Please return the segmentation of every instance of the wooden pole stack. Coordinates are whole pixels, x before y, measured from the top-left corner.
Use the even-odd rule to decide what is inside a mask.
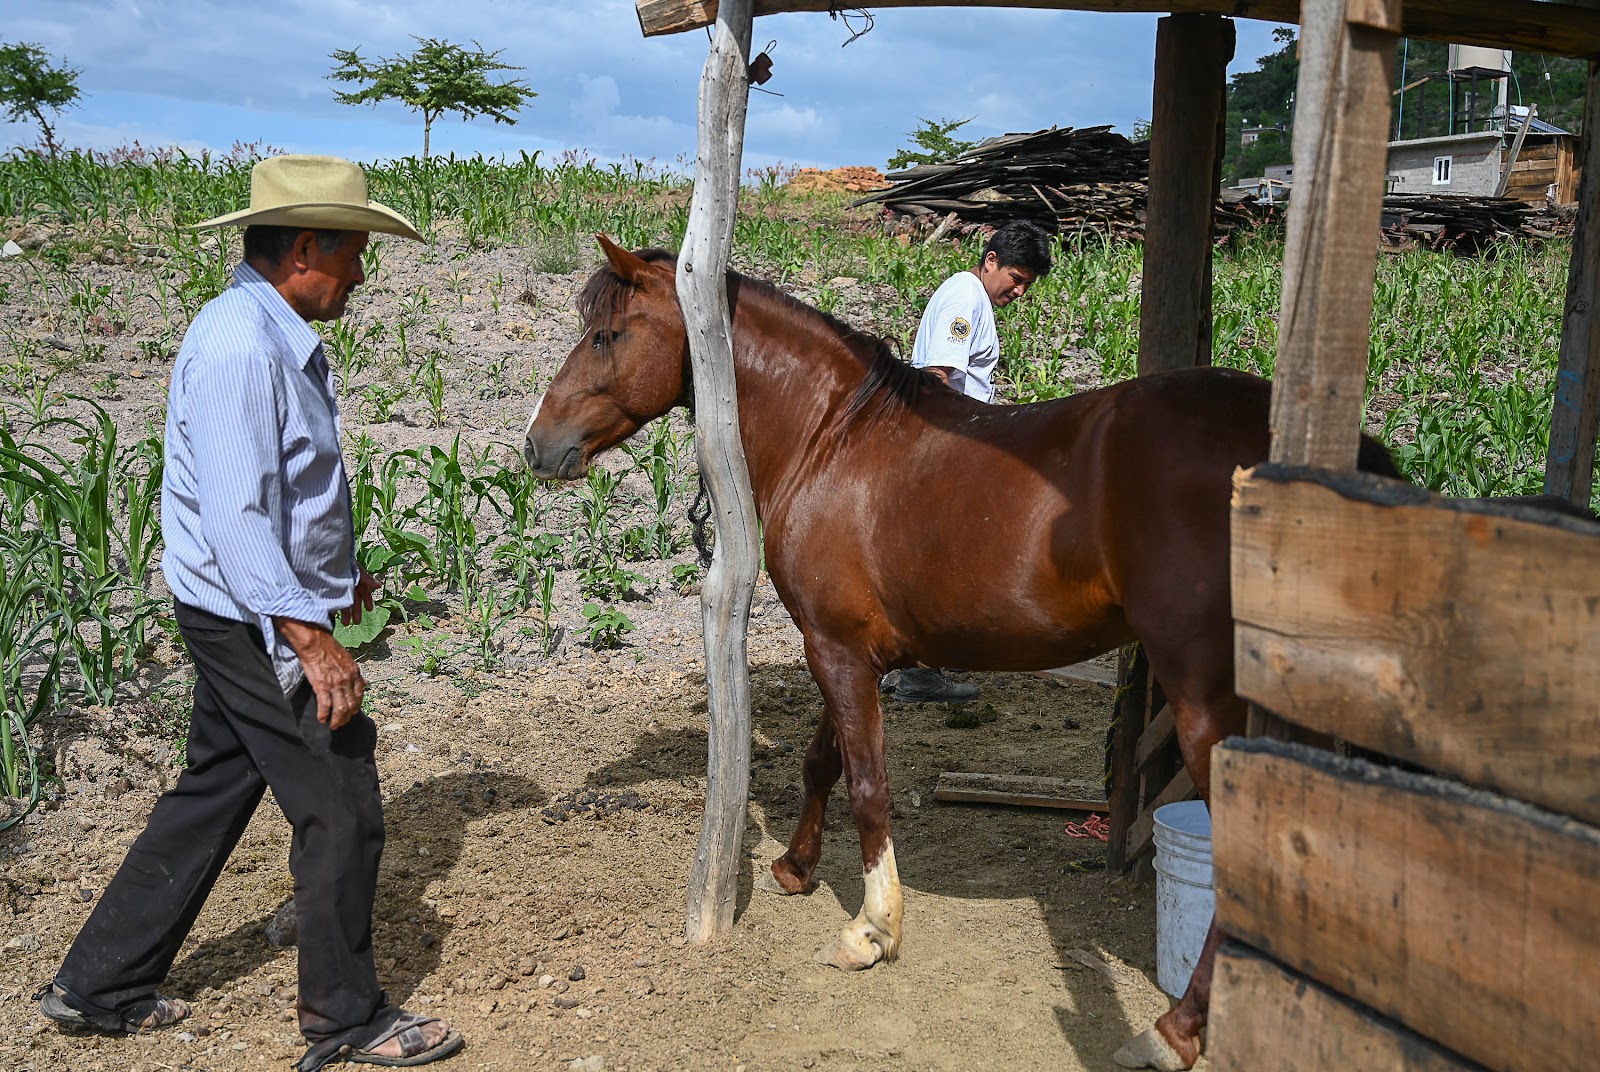
[[[751,0],[723,0],[700,87],[696,173],[687,231],[677,266],[677,289],[687,328],[693,372],[698,465],[712,502],[717,534],[713,563],[701,589],[709,720],[707,793],[701,833],[688,888],[686,938],[706,943],[732,927],[749,787],[750,745],[750,689],[747,658],[748,620],[759,563],[757,518],[740,436],[726,278],[734,232],[748,96],[748,59],[751,36]]]

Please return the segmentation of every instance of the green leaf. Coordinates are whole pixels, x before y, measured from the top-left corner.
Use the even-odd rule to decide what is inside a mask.
[[[374,641],[387,625],[392,615],[391,607],[380,603],[371,610],[364,613],[360,622],[349,625],[337,623],[332,634],[345,647],[353,650],[358,649]]]

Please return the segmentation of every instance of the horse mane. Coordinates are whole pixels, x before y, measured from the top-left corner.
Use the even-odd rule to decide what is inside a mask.
[[[842,427],[847,428],[862,420],[877,421],[914,404],[923,386],[936,380],[931,373],[913,366],[899,356],[883,337],[857,329],[841,319],[801,301],[770,282],[728,270],[730,305],[735,304],[738,296],[747,295],[772,304],[795,318],[815,320],[831,331],[864,366],[864,377],[844,409]],[[605,263],[587,281],[575,304],[584,324],[597,323],[607,330],[624,309],[635,288]],[[676,263],[677,255],[660,247],[637,250],[635,255],[648,263]]]

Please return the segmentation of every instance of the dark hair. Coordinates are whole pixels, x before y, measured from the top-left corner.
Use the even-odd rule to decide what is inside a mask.
[[[1049,231],[1031,220],[1015,220],[1005,224],[995,231],[982,250],[984,259],[991,252],[996,253],[1000,267],[1021,267],[1033,273],[1036,278],[1049,274],[1053,265],[1051,249],[1052,237]]]
[[[277,265],[292,248],[298,236],[308,230],[312,232],[321,251],[325,254],[330,254],[338,250],[348,236],[356,232],[337,229],[317,229],[301,227],[269,225],[254,225],[245,227],[243,239],[245,260],[259,262],[269,265]]]

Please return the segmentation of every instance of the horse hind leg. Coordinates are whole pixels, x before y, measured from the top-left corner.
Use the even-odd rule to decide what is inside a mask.
[[[856,656],[840,647],[814,649],[808,642],[808,661],[823,694],[849,792],[851,812],[860,836],[865,892],[860,912],[829,945],[819,952],[816,959],[844,970],[860,970],[898,957],[903,919],[903,898],[890,831],[890,802],[877,674]]]
[[[826,708],[803,760],[803,795],[798,822],[786,852],[771,864],[771,884],[763,880],[760,885],[769,891],[784,894],[799,894],[809,892],[820,855],[827,800],[843,768],[837,737]]]

